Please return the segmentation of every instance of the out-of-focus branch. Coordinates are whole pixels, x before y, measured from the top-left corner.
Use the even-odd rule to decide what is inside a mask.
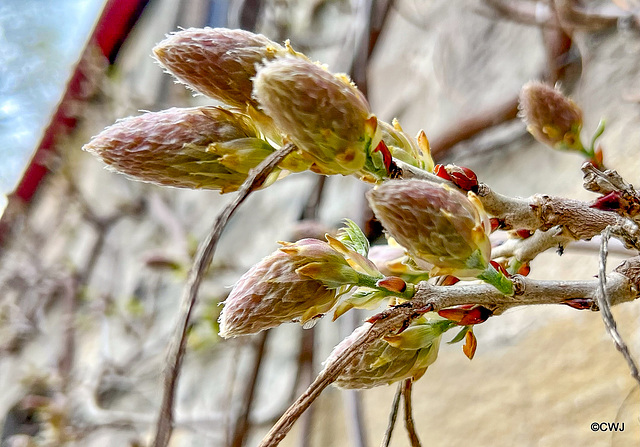
[[[485,4],[498,16],[516,22],[531,25],[549,27],[570,27],[579,30],[593,32],[616,26],[619,20],[632,19],[636,24],[640,23],[638,16],[623,10],[611,3],[595,7],[591,6],[583,6],[572,0],[567,0],[547,2],[539,1],[535,2],[519,0],[484,0]],[[557,9],[558,14],[553,10]]]
[[[389,447],[390,442],[393,431],[396,423],[399,407],[400,399],[402,395],[403,384],[402,382],[397,385],[396,390],[392,404],[387,427],[385,431],[383,439],[381,443],[381,447]]]
[[[412,413],[412,379],[408,378],[403,381],[402,386],[402,395],[404,402],[404,413],[405,427],[412,447],[422,447],[416,431]]]
[[[177,325],[168,349],[164,382],[163,397],[157,422],[155,435],[152,445],[156,447],[167,447],[172,433],[175,395],[179,375],[186,347],[187,335],[191,315],[197,301],[197,296],[202,278],[212,259],[219,239],[228,221],[238,208],[251,193],[262,185],[272,170],[289,154],[295,150],[295,145],[288,144],[268,157],[254,169],[250,173],[232,202],[223,209],[216,219],[211,231],[207,237],[200,245],[183,291]]]
[[[236,419],[230,446],[233,447],[242,447],[248,433],[250,424],[250,416],[256,388],[268,338],[269,331],[264,331],[256,336],[255,344],[254,365],[245,390],[245,394],[242,399],[242,406],[239,414]]]

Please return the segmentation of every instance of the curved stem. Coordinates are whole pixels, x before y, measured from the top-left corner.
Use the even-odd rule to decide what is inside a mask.
[[[197,296],[202,279],[212,259],[219,239],[230,218],[249,195],[261,186],[269,175],[281,161],[295,149],[294,145],[288,144],[268,157],[250,173],[232,202],[223,209],[216,219],[210,232],[200,245],[183,291],[178,319],[167,353],[166,368],[164,374],[163,397],[157,421],[154,439],[151,445],[155,447],[167,447],[172,433],[174,421],[174,409],[175,395],[181,367],[185,352],[190,319],[197,300]]]

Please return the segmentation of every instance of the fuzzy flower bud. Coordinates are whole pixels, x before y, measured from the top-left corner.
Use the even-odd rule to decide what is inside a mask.
[[[433,182],[418,180],[392,180],[384,183],[367,194],[369,202],[376,216],[391,236],[417,261],[425,261],[434,266],[431,271],[432,275],[450,274],[459,277],[475,277],[484,271],[489,264],[491,247],[489,239],[490,223],[476,197],[470,192],[468,197],[450,187]]]
[[[287,57],[274,60],[260,69],[254,81],[254,95],[265,113],[271,117],[278,128],[315,162],[310,169],[320,174],[341,174],[346,175],[356,173],[364,167],[369,152],[380,141],[376,117],[371,114],[368,103],[362,94],[345,76],[335,75],[316,64],[304,59]]]
[[[423,376],[429,366],[434,363],[437,358],[442,334],[452,326],[450,322],[443,320],[423,320],[414,323],[402,333],[377,340],[370,345],[362,355],[357,357],[347,366],[334,383],[341,388],[362,389],[386,385],[409,378],[416,380]],[[354,332],[335,347],[326,362],[327,365],[334,361],[360,337],[368,330],[371,325],[367,323],[358,328]]]
[[[139,180],[161,185],[188,188],[220,189],[223,193],[236,190],[246,178],[248,172],[275,150],[260,137],[249,116],[217,107],[196,107],[186,109],[174,108],[123,119],[107,128],[89,142],[84,148],[103,160],[110,168]]]
[[[232,337],[251,334],[292,321],[299,321],[305,325],[329,311],[335,304],[339,296],[338,290],[341,286],[357,283],[358,275],[348,264],[344,257],[330,247],[326,242],[315,239],[303,239],[294,243],[283,243],[283,247],[261,261],[241,277],[226,300],[220,318],[220,335],[224,337]]]
[[[266,60],[271,60],[280,55],[288,54],[289,50],[261,35],[242,30],[234,30],[223,28],[191,28],[171,34],[153,49],[156,60],[181,82],[191,87],[198,92],[232,106],[243,108],[248,104],[256,107],[257,103],[252,97],[252,79],[256,73],[256,66]]]
[[[557,149],[583,151],[584,149],[580,140],[580,134],[583,119],[581,109],[570,99],[564,96],[559,90],[541,82],[533,81],[528,83],[522,88],[519,105],[521,116],[527,125],[528,131],[539,141],[553,148]]]

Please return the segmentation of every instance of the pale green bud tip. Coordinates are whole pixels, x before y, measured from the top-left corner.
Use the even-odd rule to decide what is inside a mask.
[[[455,189],[433,182],[418,180],[392,180],[384,183],[367,194],[369,202],[376,216],[391,236],[417,261],[424,261],[435,266],[431,271],[432,275],[450,274],[460,277],[475,277],[485,269],[489,262],[491,248],[485,224],[484,213],[477,203]]]
[[[248,116],[216,107],[197,107],[188,109],[173,108],[158,112],[150,112],[120,120],[92,139],[84,148],[103,160],[110,168],[139,180],[161,185],[188,188],[220,189],[224,192],[236,190],[245,179],[247,170],[254,167],[274,149],[260,139]],[[222,158],[231,151],[237,151],[235,158],[227,162]]]
[[[277,59],[260,68],[254,82],[254,95],[265,112],[274,122],[296,145],[313,159],[314,163],[311,169],[319,173],[328,174],[352,174],[363,168],[366,160],[367,152],[377,131],[377,122],[371,113],[366,99],[345,76],[333,74],[316,64],[300,58],[286,57]]]
[[[538,81],[533,81],[528,83],[522,88],[519,99],[520,115],[526,124],[529,131],[537,140],[553,148],[562,149],[583,150],[580,135],[583,119],[581,109],[570,99],[565,96],[557,89]]]
[[[227,299],[220,317],[220,336],[231,337],[251,334],[289,322],[298,321],[305,325],[329,311],[336,304],[338,297],[337,287],[356,282],[359,275],[348,265],[345,259],[325,242],[314,239],[303,239],[294,243],[284,243],[282,248],[262,260],[241,277]]]
[[[442,333],[446,331],[450,326],[439,321],[434,324],[429,321],[420,321],[412,324],[407,330],[400,334],[377,340],[367,347],[364,353],[347,365],[334,384],[342,388],[363,389],[386,385],[410,378],[416,380],[423,376],[430,365],[434,363],[437,358]],[[368,323],[358,328],[354,332],[335,347],[325,364],[329,365],[334,362],[372,326]]]
[[[257,105],[252,98],[252,78],[256,73],[256,65],[280,55],[289,53],[287,49],[262,35],[252,33],[247,31],[222,28],[191,28],[171,34],[153,49],[157,61],[181,82],[203,94],[233,106],[244,107],[249,104],[255,107]]]

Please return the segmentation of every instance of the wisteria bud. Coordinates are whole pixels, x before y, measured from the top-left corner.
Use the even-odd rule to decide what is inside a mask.
[[[584,149],[580,139],[580,135],[583,119],[581,109],[570,99],[565,96],[557,89],[538,81],[533,81],[526,84],[521,90],[519,107],[521,116],[527,125],[528,131],[539,141],[553,148],[557,149],[583,151]]]
[[[448,186],[429,181],[417,180],[392,180],[384,183],[367,194],[369,202],[376,216],[391,236],[408,251],[412,257],[434,265],[431,271],[432,275],[450,274],[459,277],[475,277],[484,271],[489,265],[491,247],[489,239],[490,223],[477,198],[471,193],[467,196]]]
[[[303,239],[294,243],[285,243],[283,247],[261,261],[241,277],[226,300],[220,318],[220,335],[224,337],[232,337],[251,334],[292,321],[299,321],[305,325],[314,319],[320,317],[334,306],[339,296],[338,287],[358,282],[358,275],[347,263],[345,259],[325,242],[315,239]]]
[[[402,333],[377,340],[368,347],[363,354],[357,357],[349,364],[345,368],[335,381],[336,385],[343,388],[362,389],[375,387],[389,384],[409,378],[416,380],[423,376],[429,366],[434,363],[437,358],[442,333],[452,327],[452,323],[445,320],[426,320],[422,319],[413,324]],[[367,323],[358,328],[354,332],[335,347],[326,362],[326,366],[334,361],[359,338],[367,332],[371,325]]]
[[[425,280],[429,278],[428,272],[433,266],[429,266],[426,271],[418,269],[414,262],[406,255],[406,250],[402,247],[396,244],[376,245],[372,246],[369,252],[368,257],[375,265],[378,270],[386,276],[397,276],[413,282],[417,282],[421,280]]]
[[[233,106],[243,108],[248,104],[256,107],[257,103],[252,97],[252,79],[256,73],[256,66],[266,60],[271,60],[278,56],[290,53],[286,48],[261,35],[242,30],[235,30],[223,28],[191,28],[173,33],[155,47],[153,51],[159,63],[180,81],[200,93]]]
[[[219,189],[223,192],[235,191],[247,177],[248,171],[256,166],[274,150],[267,142],[259,138],[259,133],[248,116],[218,107],[196,107],[192,108],[173,108],[157,112],[150,112],[120,120],[93,138],[84,148],[100,158],[111,168],[139,180],[161,185],[188,188]]]
[[[433,171],[433,162],[431,158],[429,143],[423,131],[419,132],[419,140],[412,138],[404,132],[398,121],[394,119],[392,125],[379,120],[378,123],[381,128],[381,136],[386,145],[389,149],[393,157],[411,165],[430,171]]]
[[[314,161],[311,170],[323,174],[354,174],[364,167],[369,151],[375,148],[380,139],[377,121],[370,111],[368,103],[362,94],[345,76],[335,75],[316,64],[300,58],[286,57],[277,59],[260,68],[254,82],[254,95],[265,113],[272,118],[277,127]]]

